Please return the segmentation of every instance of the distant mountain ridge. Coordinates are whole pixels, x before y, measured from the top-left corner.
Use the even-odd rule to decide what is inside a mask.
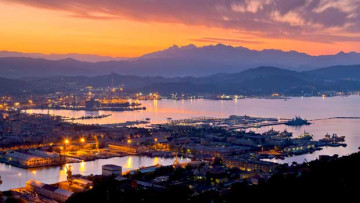
[[[23,94],[24,92],[43,93],[64,92],[68,91],[72,92],[76,89],[83,88],[87,86],[100,87],[117,87],[122,86],[128,92],[158,92],[163,95],[168,95],[174,93],[183,94],[228,94],[251,95],[268,95],[275,92],[287,95],[292,95],[315,94],[321,91],[360,91],[360,65],[352,65],[348,66],[335,66],[308,71],[301,72],[274,67],[264,66],[235,73],[223,73],[199,77],[159,77],[124,75],[115,74],[115,73],[105,75],[89,77],[81,76],[76,77],[70,76],[34,77],[29,77],[18,79],[12,79],[0,78],[0,94]]]
[[[148,76],[163,76],[167,77],[188,76],[205,76],[220,73],[234,73],[261,66],[272,66],[284,69],[300,71],[312,70],[324,67],[342,65],[353,65],[360,64],[360,53],[352,52],[348,53],[340,52],[334,55],[311,56],[307,54],[294,51],[286,51],[267,49],[261,51],[251,50],[244,47],[235,47],[218,44],[208,46],[198,47],[191,45],[180,47],[175,45],[167,49],[160,51],[151,53],[135,58],[120,59],[92,62],[71,59],[71,55],[61,56],[60,59],[53,60],[43,59],[40,54],[38,58],[33,56],[29,57],[22,57],[18,54],[14,57],[4,57],[10,55],[0,51],[0,76],[16,78],[28,76],[39,76],[43,77],[52,76],[94,76],[115,73],[125,75]],[[81,55],[75,55],[78,59]]]
[[[124,57],[119,57],[103,56],[92,54],[80,54],[76,53],[60,54],[51,54],[31,53],[24,53],[20,52],[8,51],[2,50],[4,51],[0,51],[0,58],[3,57],[15,57],[36,58],[40,58],[50,60],[56,60],[69,59],[67,58],[74,59],[79,61],[94,62],[106,61],[119,60],[124,60],[128,58]]]

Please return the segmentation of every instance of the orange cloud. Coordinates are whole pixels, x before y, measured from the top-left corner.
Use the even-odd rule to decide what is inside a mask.
[[[219,42],[232,45],[242,45],[252,49],[260,49],[271,48],[287,50],[296,50],[314,54],[324,54],[342,51],[359,51],[360,15],[360,1],[344,0],[340,1],[334,0],[231,0],[227,1],[213,0],[183,0],[179,1],[159,0],[150,1],[144,0],[122,0],[116,1],[106,0],[5,0],[0,3],[0,13],[2,29],[0,35],[3,39],[0,49],[23,51],[27,52],[60,53],[74,52],[116,56],[135,56],[165,48],[173,44],[185,45],[193,42],[197,45],[213,44]]]

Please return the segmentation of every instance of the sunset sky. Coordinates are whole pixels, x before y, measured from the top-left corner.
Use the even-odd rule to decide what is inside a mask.
[[[0,50],[47,53],[82,53],[115,56],[132,57],[166,48],[174,44],[181,45],[194,44],[198,46],[221,43],[236,46],[242,46],[257,50],[270,49],[295,50],[313,55],[332,54],[342,51],[348,52],[353,51],[360,52],[360,0],[234,0],[0,0]]]

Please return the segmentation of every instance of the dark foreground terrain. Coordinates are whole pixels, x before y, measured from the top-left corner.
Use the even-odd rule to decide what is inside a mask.
[[[290,167],[282,166],[276,174],[271,177],[268,181],[261,181],[256,185],[251,185],[246,182],[235,184],[226,191],[209,191],[199,194],[194,194],[187,184],[181,184],[160,190],[148,189],[140,189],[134,186],[131,182],[118,182],[112,178],[104,179],[98,179],[95,186],[92,190],[82,193],[75,194],[67,201],[68,203],[85,202],[247,202],[250,200],[257,202],[261,200],[283,202],[304,201],[311,202],[318,200],[322,202],[332,200],[343,200],[340,202],[346,202],[352,198],[355,203],[358,198],[360,186],[360,153],[356,153],[348,156],[339,158],[333,157],[299,165],[294,164]]]

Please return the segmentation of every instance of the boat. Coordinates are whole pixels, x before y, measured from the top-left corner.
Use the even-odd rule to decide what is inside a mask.
[[[304,119],[300,118],[302,117],[297,116],[296,117],[292,119],[285,123],[285,125],[294,126],[309,125],[311,124],[308,120]]]
[[[345,147],[348,145],[345,143],[339,143],[329,142],[331,143],[327,143],[326,146],[334,147],[338,147],[343,146],[341,147]]]
[[[312,153],[312,152],[316,151],[316,146],[313,144],[304,144],[300,145],[296,145],[287,147],[284,148],[284,152],[288,154],[292,154],[299,155],[308,153]]]
[[[279,133],[278,135],[277,133],[277,137],[282,138],[288,138],[292,137],[293,133],[291,132],[286,131],[288,130],[284,130],[284,131]]]
[[[336,143],[345,142],[345,136],[338,136],[337,134],[333,134],[332,137],[330,134],[326,134],[324,138],[320,139],[319,141],[323,142],[332,143]]]
[[[297,138],[297,139],[308,140],[312,140],[313,139],[313,135],[312,135],[309,133],[305,131],[303,131],[305,132],[298,137]]]
[[[279,134],[281,132],[277,131],[275,131],[272,127],[270,130],[264,133],[263,134],[263,135],[268,136],[275,136]]]

